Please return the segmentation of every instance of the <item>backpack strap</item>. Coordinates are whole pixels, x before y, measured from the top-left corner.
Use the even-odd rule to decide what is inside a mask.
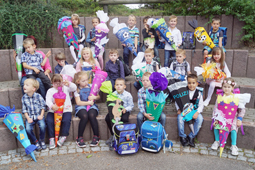
[[[177,70],[176,69],[176,64],[177,63],[173,62],[173,71]]]

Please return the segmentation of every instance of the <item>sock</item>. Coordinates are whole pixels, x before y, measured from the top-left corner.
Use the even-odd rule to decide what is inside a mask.
[[[219,130],[218,129],[214,129],[214,131],[215,141],[219,141]]]
[[[208,95],[206,99],[206,103],[207,101],[209,103],[213,94],[215,87],[215,83],[216,82],[212,81],[209,86]]]
[[[77,58],[74,50],[74,46],[71,45],[69,48],[72,56],[75,62],[77,61]]]
[[[236,130],[232,130],[231,133],[231,143],[232,145],[236,145],[237,135],[237,134]]]

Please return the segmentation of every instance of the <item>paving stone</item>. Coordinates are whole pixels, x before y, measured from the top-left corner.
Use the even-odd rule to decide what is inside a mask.
[[[64,143],[64,146],[67,146],[72,144],[74,142],[68,141]]]
[[[46,150],[41,150],[41,153],[45,152],[49,152],[49,148],[44,149]]]
[[[254,155],[252,154],[248,154],[248,153],[244,155],[249,158],[254,158]]]
[[[174,145],[173,143],[173,147],[178,148],[180,147],[180,144],[175,143]]]
[[[236,158],[238,159],[236,160],[247,161],[247,157],[246,157],[240,155]]]
[[[103,146],[102,148],[101,146],[101,151],[109,151],[109,147]]]
[[[76,145],[70,145],[69,144],[68,149],[75,149],[76,147]]]
[[[240,156],[243,156],[244,154],[244,152],[238,152],[239,157]]]
[[[22,158],[20,157],[16,158],[14,158],[13,157],[12,162],[21,162],[22,160]]]
[[[62,146],[58,149],[61,150],[67,150],[68,148],[68,146]]]
[[[249,162],[255,163],[255,159],[253,158],[249,158],[248,161]]]
[[[209,145],[206,143],[200,143],[200,147],[201,146],[207,147]]]
[[[3,160],[12,158],[11,157],[11,155],[6,155],[8,156],[1,156],[2,161]]]
[[[189,153],[190,151],[190,147],[184,147],[183,150],[183,152]]]
[[[50,155],[49,154],[49,152],[44,152],[39,155],[42,157]]]
[[[227,158],[227,154],[226,153],[222,153],[221,157],[223,158]]]
[[[16,154],[17,153],[16,149],[14,150],[9,150],[8,153],[9,155]]]
[[[179,151],[180,151],[180,148],[172,148],[174,152]]]
[[[78,148],[77,147],[76,152],[82,153],[80,152],[83,152],[83,148]]]
[[[207,147],[204,146],[200,146],[199,149],[203,150],[207,150]]]
[[[59,150],[58,154],[59,152],[59,155],[67,154],[67,150]]]
[[[228,154],[228,158],[233,159],[237,159],[237,156],[233,156],[232,154]]]
[[[208,150],[200,150],[200,154],[207,155],[208,154]]]
[[[198,149],[194,148],[190,148],[190,152],[193,153],[198,153]]]
[[[57,155],[58,154],[58,150],[50,150],[49,153],[49,155]]]
[[[211,150],[210,152],[209,150],[209,155],[212,155],[217,156],[218,155],[217,151],[215,151]]]
[[[15,153],[17,154],[11,154],[12,159],[13,158],[22,156],[21,155],[20,153]]]
[[[244,149],[244,153],[247,154],[252,154],[252,151],[250,150]]]
[[[27,155],[25,151],[23,151],[21,152],[20,153],[21,158],[22,156],[26,156]]]
[[[100,151],[100,147],[91,147],[91,151]]]
[[[5,159],[7,160],[2,160],[0,163],[1,164],[7,164],[11,163],[11,159]]]
[[[68,153],[76,153],[76,149],[70,149],[69,148]]]
[[[31,156],[28,155],[21,158],[25,161],[28,160],[32,160]]]
[[[102,147],[109,146],[104,143],[106,142],[101,142],[100,140],[100,145],[98,146]]]
[[[86,152],[89,152],[90,151],[90,147],[87,147],[83,149],[85,153]]]

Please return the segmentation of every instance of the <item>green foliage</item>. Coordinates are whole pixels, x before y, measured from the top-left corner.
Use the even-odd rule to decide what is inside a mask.
[[[46,43],[48,44],[52,41],[49,33],[53,27],[57,29],[57,25],[58,19],[67,14],[62,9],[57,6],[48,4],[43,2],[44,1],[39,1],[35,2],[33,0],[27,1],[23,3],[19,3],[17,0],[13,3],[5,2],[0,3],[0,48],[5,49],[12,48],[12,39],[11,35],[17,31],[21,31],[28,35],[33,35],[37,39],[38,43],[42,45]],[[34,3],[29,3],[33,1]],[[18,0],[21,1],[23,0]]]

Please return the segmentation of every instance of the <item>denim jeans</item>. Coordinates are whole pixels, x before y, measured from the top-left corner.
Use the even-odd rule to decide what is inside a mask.
[[[145,117],[143,114],[144,113],[139,112],[137,116],[137,125],[139,129],[139,134],[141,131],[141,125],[143,124]],[[166,116],[163,112],[162,112],[160,116],[159,121],[163,127],[165,126]]]
[[[36,79],[39,83],[39,89],[38,89],[42,97],[45,99],[46,93],[45,88],[40,78],[36,78]],[[24,89],[23,91],[24,81],[28,78],[25,76],[23,76],[20,83],[21,88],[22,92],[23,96],[24,94]]]
[[[28,135],[31,140],[32,143],[35,143],[36,141],[37,140],[35,135],[33,131],[34,129],[34,125],[37,123],[39,127],[40,131],[40,141],[44,141],[45,137],[45,133],[46,129],[45,119],[44,118],[41,120],[33,120],[33,122],[32,123],[28,123],[26,119],[25,125],[26,123],[26,131]]]
[[[163,50],[165,51],[164,62],[164,67],[169,67],[171,63],[175,58],[176,60],[176,51],[174,50]],[[171,59],[169,62],[170,57]]]
[[[159,56],[158,48],[155,44],[153,51],[154,49],[154,56],[160,57]],[[145,52],[146,48],[143,44],[142,49],[142,51]]]
[[[127,46],[123,47],[123,59],[126,65],[127,64],[129,67],[129,55],[131,51],[129,50]],[[140,47],[138,44],[137,49],[137,55],[140,51],[141,53]]]
[[[194,135],[191,131],[190,134],[188,135],[190,138],[194,138],[198,133],[201,127],[203,121],[203,117],[202,114],[199,114],[197,118],[198,119],[194,119]],[[186,138],[187,135],[185,134],[184,129],[184,125],[185,121],[183,121],[183,115],[182,117],[180,113],[177,117],[177,122],[179,134],[180,137],[182,137]]]
[[[142,87],[139,81],[135,81],[133,85],[134,85],[134,87],[138,90],[142,88]]]
[[[72,118],[71,112],[64,112],[62,118],[60,131],[60,136],[67,136],[69,135],[69,131],[71,123],[71,116]],[[54,117],[54,113],[50,112],[48,112],[46,119],[46,121],[48,129],[48,134],[49,138],[51,138],[55,137],[55,130]]]

